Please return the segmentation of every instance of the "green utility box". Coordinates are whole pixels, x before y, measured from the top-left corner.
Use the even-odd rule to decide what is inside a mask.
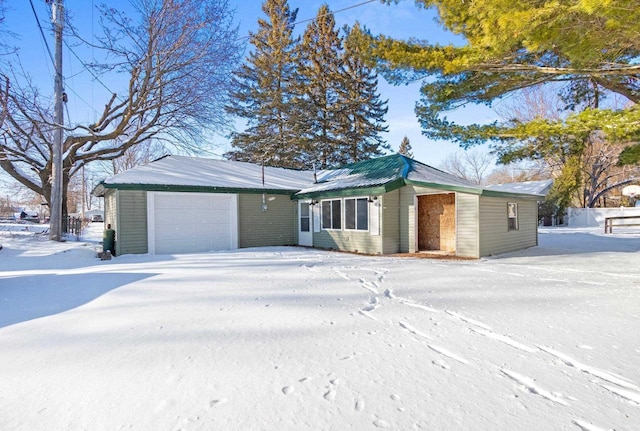
[[[110,251],[111,255],[115,256],[115,230],[111,229],[111,225],[109,223],[104,231],[103,236],[103,252]]]

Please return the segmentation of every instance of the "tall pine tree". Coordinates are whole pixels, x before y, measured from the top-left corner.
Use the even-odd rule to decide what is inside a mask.
[[[355,162],[368,159],[382,154],[382,149],[386,150],[390,148],[379,134],[387,131],[388,127],[384,126],[384,117],[387,112],[386,101],[380,100],[380,96],[377,92],[378,80],[376,72],[365,64],[363,44],[367,39],[358,22],[352,29],[345,27],[346,37],[344,41],[344,50],[342,55],[343,71],[343,91],[340,95],[342,100],[338,105],[346,107],[345,111],[337,117],[342,122],[344,140],[340,148],[340,158],[348,162]]]
[[[309,164],[318,163],[322,168],[343,164],[348,160],[339,153],[345,137],[340,134],[342,123],[339,115],[345,115],[348,109],[341,95],[345,92],[344,73],[341,54],[343,42],[336,28],[333,14],[326,4],[320,8],[316,17],[305,29],[299,51],[300,63],[299,67],[301,104],[304,108],[305,117],[303,134]]]
[[[235,160],[246,161],[279,167],[298,168],[304,167],[306,158],[302,151],[299,126],[301,121],[295,117],[300,112],[295,105],[295,101],[300,99],[295,97],[297,73],[296,49],[300,38],[294,38],[292,32],[298,9],[290,10],[287,0],[267,0],[263,3],[262,10],[269,19],[260,19],[258,32],[250,34],[250,44],[254,46],[245,63],[235,75],[233,103],[226,108],[228,112],[246,120],[246,130],[231,134],[233,150],[225,155]]]

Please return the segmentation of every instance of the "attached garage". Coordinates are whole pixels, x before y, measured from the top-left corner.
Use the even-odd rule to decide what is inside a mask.
[[[143,253],[166,254],[196,253],[236,249],[246,247],[292,245],[297,244],[297,206],[292,196],[304,186],[313,182],[313,172],[260,166],[250,163],[179,156],[167,156],[145,165],[136,167],[111,177],[100,183],[93,191],[95,195],[104,197],[105,224],[111,224],[116,233],[116,254]]]
[[[237,194],[194,193],[166,192],[147,192],[147,220],[149,247],[149,253],[160,254],[190,253],[210,251],[229,250],[238,248],[238,213]]]

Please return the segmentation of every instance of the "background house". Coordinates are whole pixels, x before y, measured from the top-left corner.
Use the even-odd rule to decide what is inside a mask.
[[[398,154],[395,154],[320,172],[314,180],[313,172],[264,167],[248,163],[177,156],[169,156],[111,177],[95,188],[94,194],[105,197],[105,222],[116,230],[116,253],[184,253],[258,246],[298,245],[375,254],[430,252],[478,258],[537,245],[537,202],[540,196],[525,193],[488,190]]]

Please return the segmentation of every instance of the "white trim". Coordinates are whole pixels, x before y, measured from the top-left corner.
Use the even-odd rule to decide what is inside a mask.
[[[313,232],[321,232],[321,219],[320,206],[319,201],[311,206],[313,215]]]
[[[382,219],[381,202],[382,198],[381,195],[378,199],[368,203],[369,205],[369,234],[372,236],[381,236]]]
[[[298,245],[305,246],[313,246],[313,206],[315,205],[310,205],[310,201],[306,201],[300,200],[298,203],[298,209],[297,213],[298,223],[297,221],[298,229]],[[309,231],[303,232],[301,228],[301,222],[302,218],[301,211],[302,205],[307,205],[309,212],[308,218],[309,220]]]
[[[343,197],[342,200],[343,201],[341,210],[342,214],[343,229],[342,230],[346,232],[360,232],[364,233],[366,232],[370,232],[370,207],[368,202],[369,198],[368,196],[355,196],[353,197]],[[357,209],[357,200],[364,199],[367,201],[367,229],[357,229],[357,222],[358,218]],[[346,226],[346,200],[350,200],[352,199],[356,201],[355,210],[355,220],[354,220],[356,227],[355,229],[348,229]]]
[[[344,230],[344,203],[342,198],[328,198],[326,199],[321,199],[318,204],[320,207],[320,226],[321,230],[332,231],[340,231]],[[326,201],[332,202],[335,201],[340,201],[340,228],[325,228],[323,225],[323,216],[322,203]],[[331,205],[331,216],[332,226],[334,221],[333,212],[333,205]]]

